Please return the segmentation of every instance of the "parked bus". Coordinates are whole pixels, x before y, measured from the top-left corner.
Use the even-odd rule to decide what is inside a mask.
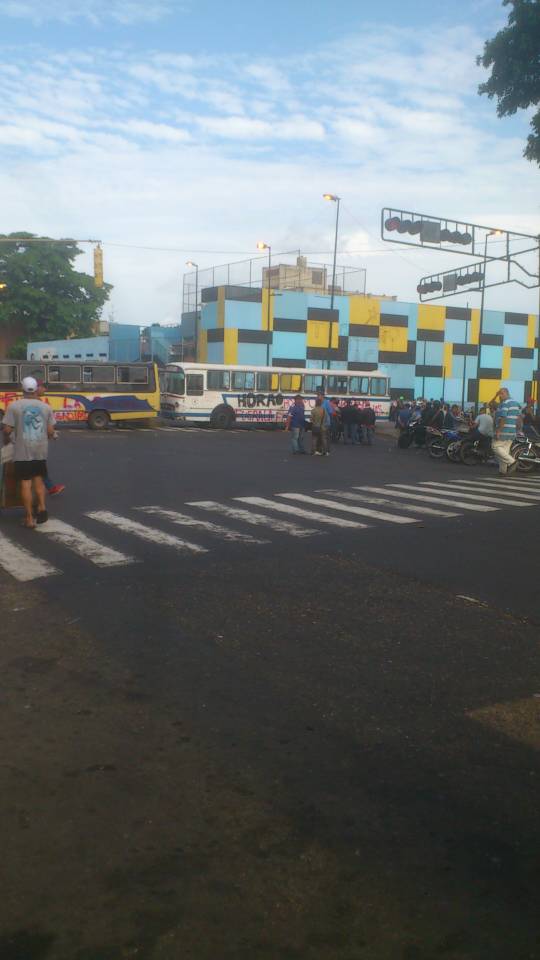
[[[234,423],[281,423],[286,419],[289,407],[296,395],[301,394],[305,401],[307,418],[315,402],[317,390],[322,389],[328,397],[336,397],[342,405],[349,400],[361,406],[369,401],[378,418],[388,417],[390,401],[388,376],[383,371],[376,370],[366,373],[298,368],[264,367],[186,362],[168,364],[162,374],[161,416],[182,423],[209,422],[212,426],[224,429],[230,428]]]
[[[86,422],[91,429],[104,429],[112,422],[153,418],[159,414],[159,386],[157,366],[151,362],[115,363],[111,362],[37,361],[0,360],[0,422],[9,403],[22,396],[20,383],[24,377],[31,376],[44,384],[45,392],[42,398],[53,410],[57,423]]]

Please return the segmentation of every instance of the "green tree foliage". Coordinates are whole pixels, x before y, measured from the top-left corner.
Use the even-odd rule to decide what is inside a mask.
[[[112,287],[107,284],[96,288],[93,276],[74,270],[73,263],[82,252],[74,240],[55,241],[48,238],[37,238],[31,233],[0,235],[0,284],[6,284],[0,291],[0,329],[17,338],[10,352],[11,356],[26,356],[26,342],[33,340],[49,340],[91,335]]]
[[[490,78],[479,86],[479,94],[487,94],[489,98],[497,97],[497,114],[501,117],[515,114],[517,110],[540,105],[540,0],[503,0],[503,5],[511,7],[507,26],[485,43],[483,55],[477,58],[477,63],[492,70]],[[523,156],[540,164],[540,109],[535,112],[531,121],[532,132],[529,136]]]

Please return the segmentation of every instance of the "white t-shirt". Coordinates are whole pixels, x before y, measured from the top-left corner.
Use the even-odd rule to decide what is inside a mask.
[[[493,418],[488,414],[481,414],[476,417],[474,422],[480,433],[485,436],[493,437],[494,433],[494,427]]]

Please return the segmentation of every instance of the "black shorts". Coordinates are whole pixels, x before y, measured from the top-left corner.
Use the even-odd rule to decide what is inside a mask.
[[[47,473],[47,465],[45,460],[34,460],[30,461],[14,461],[14,473],[16,480],[30,480],[36,477],[46,477]]]

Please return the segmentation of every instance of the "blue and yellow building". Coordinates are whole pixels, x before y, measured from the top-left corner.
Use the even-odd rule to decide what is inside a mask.
[[[365,371],[382,368],[390,375],[393,396],[440,398],[453,402],[474,402],[479,380],[479,400],[490,400],[503,383],[519,401],[538,394],[538,317],[533,314],[485,310],[480,339],[480,310],[454,306],[411,303],[359,294],[336,295],[331,309],[331,296],[302,291],[223,285],[202,289],[196,334],[197,360],[219,363],[311,367]]]

